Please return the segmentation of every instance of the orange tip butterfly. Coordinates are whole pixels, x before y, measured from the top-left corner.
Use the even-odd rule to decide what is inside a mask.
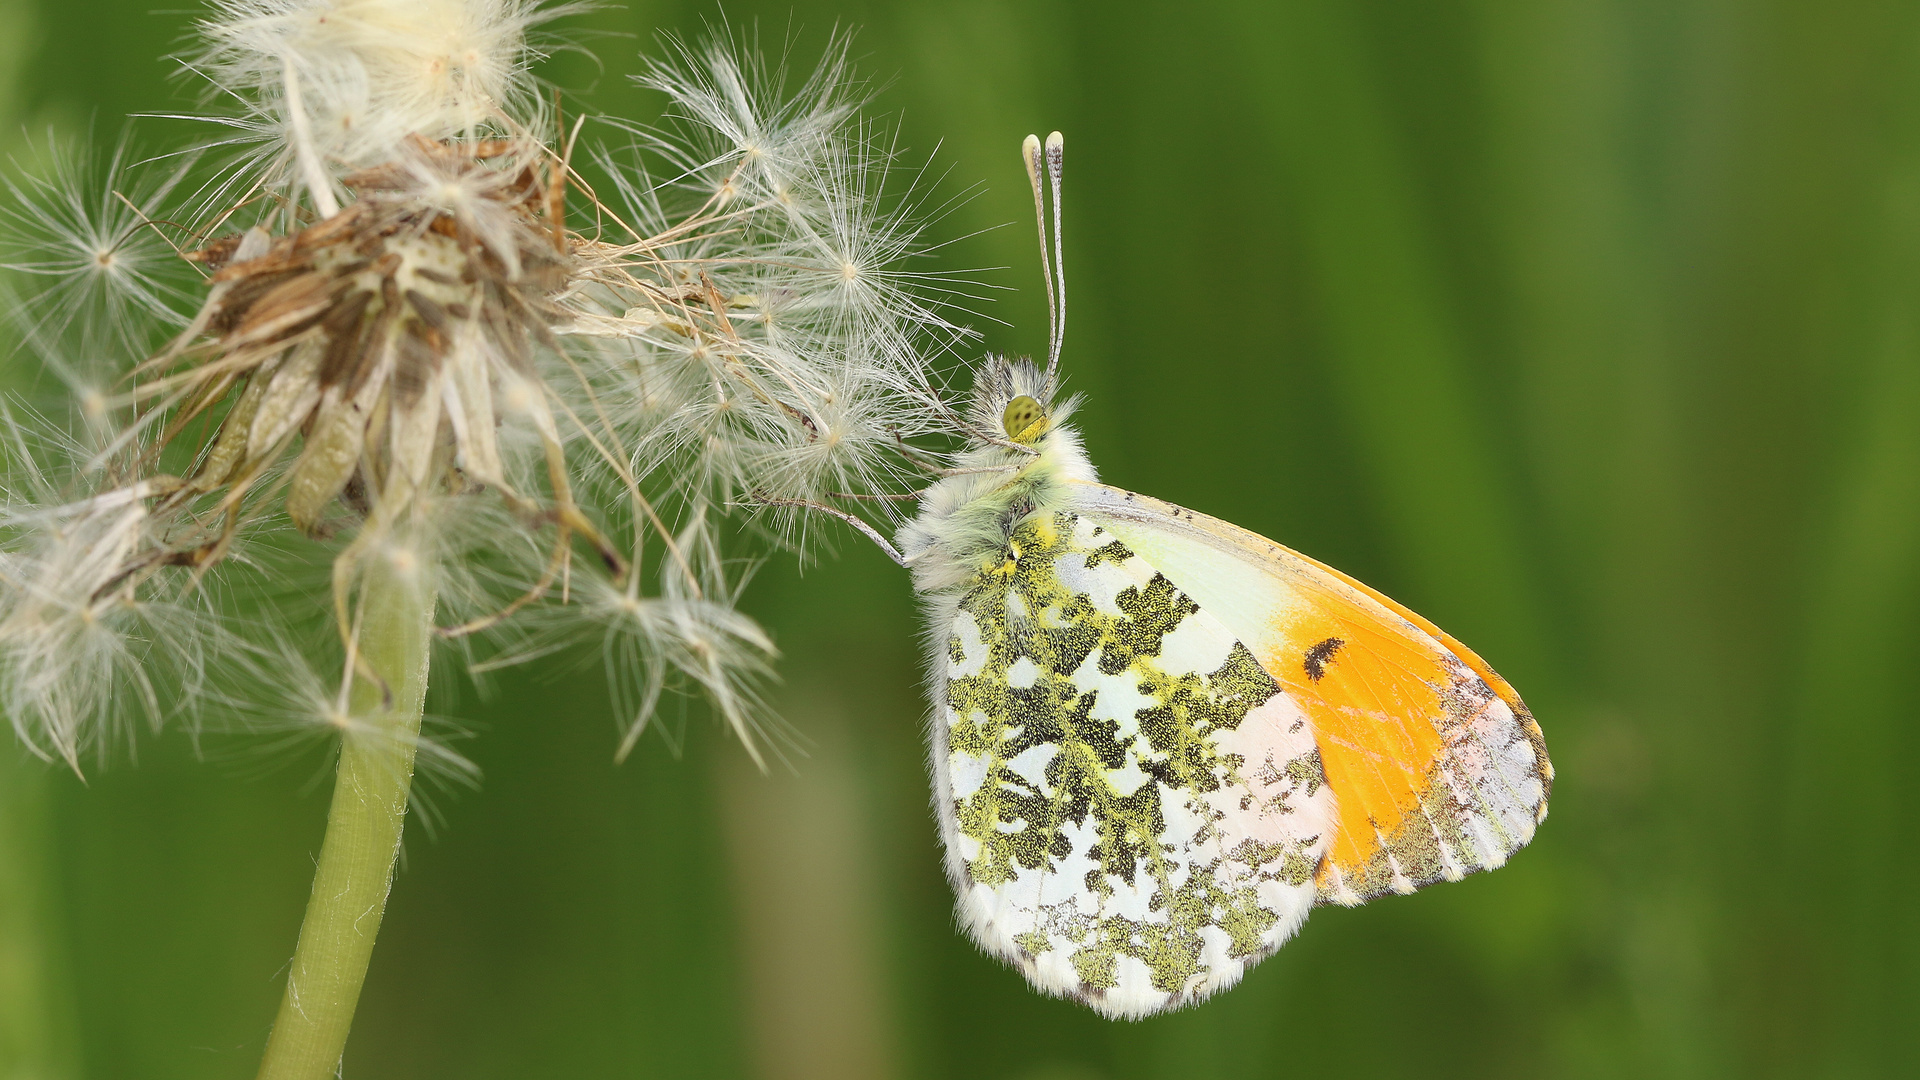
[[[1063,142],[1058,132],[1022,148],[1036,204],[1051,320],[1047,366],[992,358],[977,377],[967,423],[971,444],[919,499],[919,512],[890,545],[861,520],[839,512],[910,570],[927,612],[933,799],[961,921],[981,947],[1018,968],[1038,990],[1077,999],[1110,1018],[1139,1018],[1198,1001],[1237,982],[1249,966],[1280,948],[1317,904],[1353,905],[1498,866],[1529,841],[1546,814],[1553,773],[1540,729],[1512,687],[1471,651],[1417,614],[1340,572],[1235,525],[1099,482],[1070,419],[1076,400],[1055,401],[1065,310],[1060,218]],[[1049,264],[1045,187],[1052,187],[1053,257]]]

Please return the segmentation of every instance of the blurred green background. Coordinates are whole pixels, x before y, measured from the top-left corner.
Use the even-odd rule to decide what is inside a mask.
[[[1913,787],[1920,660],[1920,4],[1866,0],[1202,0],[1178,5],[1084,0],[729,3],[726,18],[807,67],[835,26],[859,28],[855,51],[913,150],[977,195],[936,227],[959,241],[942,258],[1016,290],[980,308],[988,347],[1031,352],[1046,336],[1018,138],[1057,127],[1069,133],[1069,374],[1104,478],[1233,520],[1355,573],[1469,642],[1527,695],[1560,767],[1551,820],[1506,870],[1356,910],[1325,910],[1239,988],[1197,1010],[1126,1025],[1036,995],[954,931],[927,804],[916,618],[905,575],[860,542],[804,572],[773,562],[748,596],[786,650],[781,707],[812,749],[770,778],[696,715],[680,759],[653,737],[622,767],[599,672],[519,673],[437,705],[480,729],[465,749],[486,771],[482,789],[437,800],[438,833],[413,832],[345,1064],[348,1078],[881,1077],[1872,1077],[1920,1070],[1920,803]],[[251,1077],[305,900],[328,790],[315,758],[279,769],[199,760],[179,735],[88,781],[0,754],[0,1078]],[[113,138],[124,115],[186,106],[160,55],[179,44],[194,12],[152,12],[149,0],[0,0],[0,142],[19,147],[21,126]],[[644,118],[659,102],[625,82],[658,29],[698,34],[711,6],[637,2],[572,19],[605,67],[569,55],[548,71],[588,108]]]

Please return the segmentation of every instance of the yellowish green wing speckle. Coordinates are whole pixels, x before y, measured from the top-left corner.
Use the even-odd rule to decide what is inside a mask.
[[[1333,803],[1305,717],[1248,649],[1173,584],[1094,523],[1065,512],[1031,518],[1014,529],[1003,552],[983,562],[958,605],[945,651],[944,708],[937,710],[934,759],[943,823],[963,919],[983,946],[1015,963],[1043,990],[1078,997],[1110,1016],[1139,1016],[1197,999],[1237,981],[1246,966],[1278,947],[1296,928],[1314,901],[1313,874],[1325,850]]]

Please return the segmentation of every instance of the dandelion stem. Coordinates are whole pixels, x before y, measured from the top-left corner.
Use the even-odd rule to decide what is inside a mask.
[[[427,678],[436,596],[429,576],[420,565],[375,556],[365,560],[358,641],[362,670],[378,676],[384,686],[362,677],[355,680],[348,702],[353,723],[342,743],[334,793],[311,894],[283,999],[258,1076],[263,1080],[325,1080],[336,1075],[389,892],[404,825]]]

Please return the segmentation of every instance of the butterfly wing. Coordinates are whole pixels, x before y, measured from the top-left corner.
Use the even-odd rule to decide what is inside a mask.
[[[981,567],[955,605],[937,608],[933,761],[935,792],[962,921],[984,948],[1013,962],[1042,990],[1079,998],[1109,1016],[1139,1017],[1222,990],[1291,935],[1314,903],[1334,810],[1307,717],[1233,634],[1150,565],[1087,519],[1062,513],[1031,519],[1015,529],[1004,556]]]
[[[1103,485],[1076,483],[1078,509],[1167,576],[1242,641],[1308,718],[1338,811],[1326,859],[1316,875],[1319,900],[1354,905],[1387,891],[1403,892],[1498,865],[1529,841],[1546,812],[1553,774],[1540,729],[1514,690],[1476,655],[1413,612],[1345,575],[1244,529],[1161,501]]]

